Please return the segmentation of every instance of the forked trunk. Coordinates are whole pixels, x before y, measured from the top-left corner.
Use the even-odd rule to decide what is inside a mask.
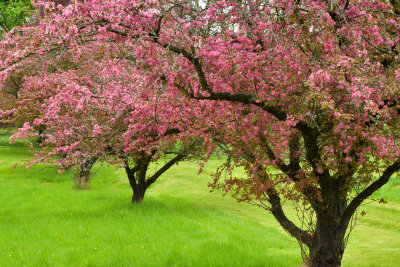
[[[132,199],[132,203],[141,203],[143,200],[145,193],[147,189],[146,187],[141,185],[138,185],[132,188],[133,192]]]
[[[146,182],[145,176],[147,169],[147,165],[144,164],[139,167],[137,166],[133,168],[129,168],[129,166],[125,166],[125,168],[129,181],[131,187],[133,192],[132,199],[132,203],[140,203],[143,201],[146,191],[149,186]]]
[[[143,153],[140,158],[136,160],[134,167],[130,167],[127,160],[125,158],[125,168],[129,181],[131,187],[133,191],[132,203],[141,203],[143,200],[145,194],[150,185],[154,183],[160,176],[162,174],[166,171],[173,165],[177,162],[181,160],[186,154],[179,154],[172,159],[168,162],[151,176],[146,178],[148,167],[150,163],[155,152],[151,155],[147,155]]]

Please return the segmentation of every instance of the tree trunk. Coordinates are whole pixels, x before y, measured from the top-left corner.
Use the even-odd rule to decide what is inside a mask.
[[[83,168],[79,171],[79,175],[77,178],[76,184],[80,190],[89,190],[90,188],[90,170]]]
[[[129,181],[131,187],[133,191],[132,203],[141,203],[143,200],[145,194],[150,185],[154,183],[160,176],[172,166],[185,157],[185,154],[179,154],[169,161],[162,167],[151,176],[146,179],[147,170],[150,163],[155,152],[151,155],[142,154],[140,159],[135,162],[136,163],[134,167],[130,168],[128,162],[125,158],[125,168]]]
[[[139,164],[132,168],[129,167],[127,163],[126,164],[125,168],[128,178],[131,187],[133,192],[132,199],[132,203],[140,203],[143,201],[144,197],[146,191],[149,186],[146,182],[145,177],[147,170],[148,164],[144,164],[141,162],[139,162],[143,164]]]
[[[343,238],[337,238],[328,230],[326,230],[321,233],[318,233],[316,237],[316,241],[311,248],[310,251],[309,265],[313,267],[336,267],[341,266],[341,263],[345,247]]]
[[[75,180],[75,184],[78,189],[83,190],[89,190],[90,188],[90,173],[93,166],[97,160],[97,158],[90,158],[83,160],[83,161],[79,168],[79,170],[76,176]]]
[[[335,200],[332,204],[324,207],[318,212],[317,217],[316,231],[313,240],[309,253],[309,260],[308,264],[313,267],[336,267],[340,266],[345,248],[344,237],[345,239],[345,230],[338,230],[338,225],[343,214],[347,206],[347,201],[343,199]]]
[[[41,129],[39,129],[38,133],[38,137],[36,141],[38,145],[41,145],[44,141],[44,139],[42,135],[43,134],[43,130]]]
[[[132,199],[132,203],[138,203],[138,204],[142,203],[145,193],[147,189],[144,185],[137,185],[134,187],[132,187],[133,192]]]

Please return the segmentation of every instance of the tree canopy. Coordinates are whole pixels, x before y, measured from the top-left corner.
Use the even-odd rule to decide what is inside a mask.
[[[152,99],[155,91],[167,93],[161,98],[173,107],[190,103],[186,108],[192,114],[200,114],[195,128],[184,120],[189,133],[225,146],[229,155],[228,160],[215,175],[212,187],[231,192],[239,200],[258,204],[271,212],[283,228],[310,251],[306,262],[313,266],[339,266],[346,246],[346,232],[357,209],[371,194],[383,186],[400,169],[399,130],[399,64],[398,59],[400,22],[399,9],[395,1],[306,0],[274,1],[251,0],[247,1],[143,1],[87,0],[74,2],[64,8],[48,2],[36,1],[44,6],[44,17],[38,26],[25,28],[23,33],[10,33],[2,44],[2,81],[11,72],[39,57],[47,69],[49,55],[61,55],[67,50],[76,61],[100,47],[107,47],[99,58],[93,58],[93,65],[117,51],[123,51],[122,56],[139,76],[128,76],[144,84],[137,91],[146,99]],[[299,227],[287,217],[282,207],[282,198],[301,202],[312,214],[306,228]],[[166,121],[187,116],[178,109],[164,114]],[[234,177],[234,167],[245,167],[247,177]],[[92,94],[88,91],[73,100],[78,102]],[[142,105],[153,108],[155,101],[148,101]],[[231,175],[226,179],[221,178],[225,171]],[[32,128],[28,122],[21,132]],[[60,71],[57,75],[69,75],[68,71]],[[211,141],[203,143],[212,150]],[[137,143],[131,139],[127,139],[128,145]],[[157,130],[167,128],[157,124]],[[124,69],[115,69],[123,75]],[[27,83],[26,90],[34,88]],[[115,97],[109,94],[107,102]],[[116,49],[109,49],[111,43]]]

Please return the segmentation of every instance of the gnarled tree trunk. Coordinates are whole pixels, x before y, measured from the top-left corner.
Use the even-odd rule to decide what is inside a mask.
[[[75,184],[78,189],[83,190],[89,190],[90,188],[90,174],[91,170],[95,163],[96,163],[97,159],[98,158],[94,157],[92,158],[84,159],[79,167],[78,171],[75,177]]]
[[[147,155],[144,153],[142,153],[141,157],[135,161],[135,167],[131,168],[125,159],[125,168],[129,181],[131,187],[133,192],[132,199],[132,203],[141,203],[143,200],[146,191],[150,184],[146,184],[146,176],[149,165],[153,155]]]
[[[343,226],[343,216],[347,208],[347,200],[344,198],[337,195],[335,191],[331,191],[332,193],[328,201],[323,201],[317,204],[313,207],[316,212],[316,222],[315,229],[313,233],[308,232],[298,227],[287,218],[282,208],[282,205],[279,196],[272,189],[268,191],[269,201],[271,205],[271,211],[274,217],[277,219],[281,226],[300,242],[308,247],[309,253],[308,258],[304,259],[307,266],[318,267],[336,267],[340,266],[345,248],[345,236],[347,228],[347,225]]]
[[[141,203],[149,186],[155,182],[160,176],[172,166],[176,163],[183,159],[186,155],[185,153],[177,154],[174,158],[169,161],[162,167],[151,176],[147,177],[147,171],[153,155],[149,155],[142,153],[141,157],[135,160],[135,167],[130,167],[128,163],[127,159],[125,159],[125,168],[129,181],[131,187],[133,192],[132,203]]]
[[[344,199],[335,199],[334,201],[320,210],[317,214],[317,220],[316,227],[312,242],[309,248],[309,265],[315,267],[321,267],[330,266],[335,267],[340,266],[345,248],[344,237],[345,239],[345,231],[338,229],[339,222],[347,206],[347,201]]]
[[[145,194],[148,187],[145,186],[147,185],[138,185],[138,184],[132,187],[133,192],[132,199],[132,203],[141,203],[143,201],[144,197]]]

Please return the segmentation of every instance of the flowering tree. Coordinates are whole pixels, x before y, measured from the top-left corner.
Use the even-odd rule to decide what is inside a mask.
[[[10,1],[4,1],[0,2],[0,38],[2,38],[3,33],[8,31],[14,27],[22,23],[27,21],[29,11],[32,7],[30,1],[24,0],[15,0]],[[15,107],[16,97],[17,99],[20,80],[19,76],[10,75],[5,86],[0,90],[0,105],[1,109],[9,110]],[[8,124],[0,120],[0,126]]]
[[[62,49],[72,50],[76,58],[85,52],[80,48],[89,42],[98,45],[109,43],[125,48],[125,55],[133,61],[142,78],[147,81],[161,81],[171,98],[184,97],[210,105],[201,111],[215,129],[215,140],[227,145],[231,159],[216,173],[213,187],[231,191],[239,201],[254,202],[270,211],[282,227],[308,249],[308,256],[305,260],[310,266],[339,266],[345,249],[346,232],[359,205],[385,184],[400,167],[399,154],[399,72],[398,55],[400,20],[400,9],[396,1],[356,0],[284,0],[158,1],[85,0],[76,2],[64,9],[50,4],[45,5],[45,18],[23,45],[10,39],[3,43],[2,62],[4,77],[9,70],[32,55],[45,54]],[[282,198],[293,200],[303,204],[312,214],[308,229],[300,227],[287,217],[282,207]],[[234,177],[232,170],[237,166],[244,166],[248,177]],[[224,170],[233,175],[224,181],[220,175]],[[151,87],[143,86],[141,90],[145,96]]]
[[[173,165],[182,160],[194,155],[198,147],[198,141],[186,134],[187,126],[191,124],[188,120],[194,120],[193,107],[188,110],[188,103],[180,103],[168,95],[168,91],[163,90],[162,80],[153,81],[149,85],[129,60],[123,60],[117,46],[111,45],[94,48],[91,44],[89,53],[84,53],[74,65],[70,61],[67,68],[62,62],[68,62],[66,54],[57,64],[47,66],[41,73],[33,72],[25,76],[18,109],[11,116],[28,120],[20,130],[11,139],[32,137],[41,138],[40,150],[35,152],[35,159],[31,164],[42,162],[53,163],[61,170],[77,165],[76,183],[83,189],[89,189],[90,171],[96,161],[104,161],[124,166],[133,192],[132,202],[141,202],[148,187]],[[149,175],[148,170],[150,164],[167,154],[175,155],[153,174]],[[96,60],[105,50],[111,52],[102,58]],[[147,88],[146,94],[142,94],[142,86]],[[26,72],[26,67],[18,70]],[[170,116],[179,112],[179,116]],[[53,57],[53,62],[58,61]]]

